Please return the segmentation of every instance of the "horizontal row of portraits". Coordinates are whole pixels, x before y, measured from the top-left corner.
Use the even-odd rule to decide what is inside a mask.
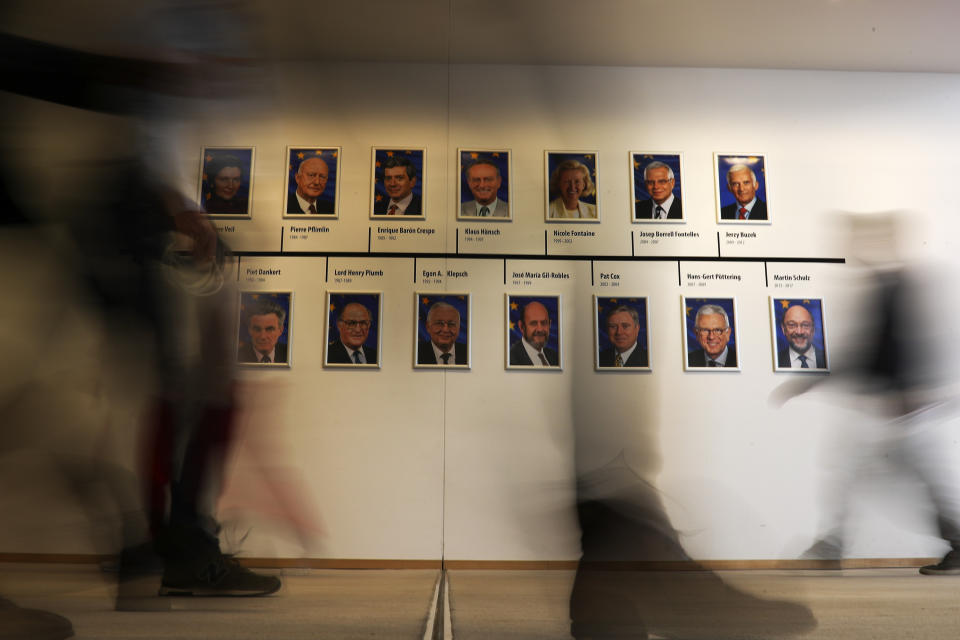
[[[341,149],[337,147],[288,147],[286,152],[283,215],[287,218],[338,218],[340,210]],[[370,219],[392,216],[399,220],[424,220],[426,212],[426,148],[374,148],[371,161]],[[511,151],[507,149],[459,149],[456,219],[467,220],[509,221],[515,216],[511,206]],[[598,154],[592,151],[545,151],[544,220],[549,221],[600,222]],[[766,162],[763,154],[718,154],[714,154],[714,181],[717,221],[727,223],[770,223]],[[683,222],[683,165],[681,153],[629,152],[632,201],[630,215],[633,222]],[[251,147],[205,147],[202,152],[199,198],[204,209],[213,216],[250,217],[251,211],[255,149]]]
[[[383,294],[379,292],[327,292],[324,366],[380,368],[383,330]],[[471,294],[419,292],[415,294],[414,368],[471,368]],[[561,295],[523,295],[507,294],[504,320],[506,369],[563,369]],[[651,348],[648,300],[644,297],[594,297],[594,367],[598,370],[623,371],[651,371]],[[740,371],[736,298],[682,298],[684,370]],[[828,372],[823,300],[815,298],[769,298],[774,371]],[[292,292],[242,292],[238,333],[238,363],[254,366],[291,366]]]

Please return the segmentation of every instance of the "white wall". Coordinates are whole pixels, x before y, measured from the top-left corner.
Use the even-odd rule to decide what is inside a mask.
[[[909,208],[930,219],[923,231],[903,239],[910,252],[948,255],[956,250],[955,231],[959,79],[951,75],[621,68],[346,64],[289,64],[268,75],[262,101],[230,117],[218,111],[181,144],[185,190],[193,194],[201,144],[257,147],[253,219],[221,223],[234,229],[224,235],[240,251],[280,250],[286,145],[342,146],[341,219],[328,223],[333,231],[283,246],[302,251],[365,251],[367,244],[371,146],[427,146],[427,219],[412,224],[437,230],[427,241],[374,242],[374,251],[454,252],[457,223],[455,216],[457,147],[510,148],[513,152],[512,222],[500,224],[506,238],[470,249],[480,253],[542,253],[544,232],[558,227],[543,222],[544,149],[585,149],[599,152],[601,224],[587,227],[599,236],[561,249],[598,258],[593,270],[620,273],[619,289],[591,286],[590,261],[507,261],[507,268],[548,268],[571,276],[526,287],[504,278],[501,260],[417,261],[470,272],[469,277],[427,287],[413,281],[412,259],[331,258],[329,263],[383,267],[385,276],[337,284],[324,280],[326,257],[243,258],[241,266],[240,288],[295,291],[293,366],[289,371],[245,372],[244,379],[282,386],[283,408],[274,418],[327,532],[311,542],[310,555],[335,558],[574,559],[579,554],[574,510],[574,427],[596,433],[577,454],[580,465],[601,464],[624,448],[631,465],[661,489],[670,515],[693,557],[723,559],[794,557],[813,539],[821,510],[818,497],[833,436],[841,426],[862,419],[836,394],[811,394],[775,411],[765,398],[790,375],[772,373],[768,295],[824,297],[831,348],[839,352],[851,303],[841,265],[769,263],[769,287],[762,262],[681,261],[679,272],[741,275],[741,281],[698,287],[678,284],[678,264],[670,261],[602,262],[603,255],[630,255],[630,232],[651,227],[630,223],[628,150],[683,151],[685,225],[700,238],[635,247],[637,255],[716,256],[717,233],[737,229],[715,223],[712,153],[765,152],[772,225],[750,225],[758,236],[742,245],[722,243],[725,257],[845,257],[833,210],[870,211]],[[384,291],[383,365],[377,372],[332,370],[321,367],[324,293],[328,288]],[[473,364],[471,371],[424,371],[412,369],[413,292],[439,289],[472,292]],[[530,290],[562,294],[565,360],[563,372],[504,371],[504,294]],[[623,375],[592,371],[592,294],[649,296],[652,372]],[[737,297],[742,370],[736,374],[683,373],[680,295]],[[851,555],[911,557],[938,554],[941,543],[924,531],[910,492],[868,514],[850,549]],[[302,550],[267,527],[254,529],[244,548],[252,555],[295,555]],[[773,273],[804,273],[811,281],[789,289],[773,288]],[[281,276],[247,280],[243,267],[262,264],[281,268]]]

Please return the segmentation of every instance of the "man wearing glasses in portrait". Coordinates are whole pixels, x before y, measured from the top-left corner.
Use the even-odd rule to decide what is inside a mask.
[[[334,364],[372,365],[377,364],[377,349],[365,345],[370,332],[372,321],[372,315],[365,305],[357,302],[350,302],[343,307],[337,319],[336,323],[340,338],[328,344],[327,363]]]
[[[728,344],[732,334],[727,313],[721,306],[712,304],[705,304],[698,309],[695,319],[694,329],[700,348],[688,351],[688,367],[733,367],[737,367],[737,356],[735,348],[730,348]]]
[[[787,347],[778,351],[777,366],[781,368],[808,369],[827,369],[825,351],[815,346],[813,341],[816,330],[812,315],[804,306],[797,304],[789,307],[784,314],[780,328],[788,343]]]

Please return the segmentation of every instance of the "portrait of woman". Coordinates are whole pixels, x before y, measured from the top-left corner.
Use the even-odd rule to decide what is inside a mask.
[[[547,152],[548,186],[548,197],[547,220],[577,220],[598,221],[597,192],[595,179],[596,153],[557,153]]]
[[[250,190],[250,177],[252,168],[253,148],[205,148],[203,154],[200,202],[206,212],[215,215],[244,216],[249,215]]]

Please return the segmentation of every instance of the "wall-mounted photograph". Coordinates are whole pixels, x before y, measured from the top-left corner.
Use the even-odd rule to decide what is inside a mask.
[[[682,297],[682,306],[684,322],[684,365],[686,370],[739,371],[737,347],[736,312],[735,298],[702,298]]]
[[[422,148],[378,148],[373,148],[371,217],[390,216],[401,216],[405,219],[424,219],[426,210],[424,201],[425,185],[426,150]]]
[[[251,217],[252,190],[252,179],[254,164],[254,147],[204,147],[201,154],[200,180],[198,200],[200,205],[209,215],[217,217]]]
[[[589,222],[599,222],[597,151],[545,151],[546,180],[546,208],[545,217],[546,221]]]
[[[421,292],[415,294],[416,328],[415,343],[416,347],[414,367],[470,368],[470,295],[466,293],[441,293]]]
[[[338,214],[339,173],[339,163],[341,152],[340,147],[316,147],[288,147],[286,155],[286,181],[284,217],[299,217],[320,216],[326,218],[336,218]]]
[[[324,364],[328,366],[337,367],[379,368],[380,339],[381,335],[380,321],[382,317],[382,292],[337,292],[327,291],[327,340]]]
[[[768,201],[767,163],[763,154],[755,153],[729,154],[715,153],[715,184],[718,222],[727,223],[760,223],[769,224],[771,220]]]
[[[594,296],[595,338],[595,366],[596,370],[637,371],[650,370],[649,347],[649,327],[647,309],[647,297],[606,297]]]
[[[660,221],[680,222],[684,220],[682,201],[682,157],[680,153],[634,152],[629,152],[633,217],[633,222]]]
[[[800,373],[815,372],[829,372],[823,302],[820,298],[776,298],[770,297],[775,371],[787,371]]]
[[[524,295],[506,294],[506,350],[507,368],[562,369],[561,299],[559,295]]]
[[[291,333],[292,292],[283,292],[246,291],[240,293],[237,363],[245,365],[289,367],[291,354]]]
[[[510,186],[511,182],[510,163],[510,149],[458,149],[459,158],[458,201],[457,217],[461,220],[481,220],[502,221],[512,219],[510,204]]]

